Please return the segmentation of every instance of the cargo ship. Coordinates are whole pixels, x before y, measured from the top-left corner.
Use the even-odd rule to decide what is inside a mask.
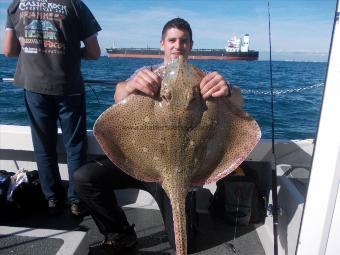
[[[259,52],[254,50],[249,50],[249,34],[245,34],[242,38],[238,38],[235,36],[229,40],[227,42],[225,49],[193,49],[188,59],[213,60],[258,60]],[[163,58],[163,52],[158,48],[118,48],[114,46],[111,48],[107,48],[106,50],[109,58]]]

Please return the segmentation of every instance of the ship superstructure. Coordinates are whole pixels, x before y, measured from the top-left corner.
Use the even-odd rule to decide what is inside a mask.
[[[249,52],[249,34],[246,34],[242,37],[244,38],[238,38],[235,36],[231,37],[233,38],[227,41],[227,45],[225,46],[225,50],[228,52]]]

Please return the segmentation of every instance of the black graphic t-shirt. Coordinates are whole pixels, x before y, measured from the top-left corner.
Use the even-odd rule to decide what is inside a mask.
[[[7,29],[14,29],[21,46],[21,51],[19,56],[14,80],[17,85],[33,92],[50,95],[65,95],[83,93],[84,89],[83,81],[80,69],[81,55],[81,41],[94,35],[101,29],[95,18],[85,4],[79,0],[14,0],[8,9],[7,25]]]

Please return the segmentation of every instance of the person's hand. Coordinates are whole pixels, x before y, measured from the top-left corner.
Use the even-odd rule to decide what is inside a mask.
[[[158,76],[153,72],[147,69],[143,69],[138,72],[132,79],[128,80],[125,87],[125,88],[129,95],[138,91],[150,96],[154,96],[158,91],[160,87],[161,82],[161,78]]]
[[[200,88],[203,99],[206,99],[210,97],[216,97],[227,96],[229,92],[229,88],[226,79],[225,81],[222,75],[215,71],[216,72],[207,73],[209,74],[205,75],[200,84]]]

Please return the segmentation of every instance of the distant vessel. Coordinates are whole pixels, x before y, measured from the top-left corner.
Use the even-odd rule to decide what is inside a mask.
[[[258,60],[259,52],[253,50],[249,50],[249,34],[245,34],[242,39],[235,36],[231,39],[227,41],[227,44],[224,49],[193,49],[190,54],[189,59],[194,59],[209,60],[213,59],[218,60]],[[163,58],[163,52],[158,48],[118,48],[114,46],[111,48],[107,48],[108,57],[113,58]]]

